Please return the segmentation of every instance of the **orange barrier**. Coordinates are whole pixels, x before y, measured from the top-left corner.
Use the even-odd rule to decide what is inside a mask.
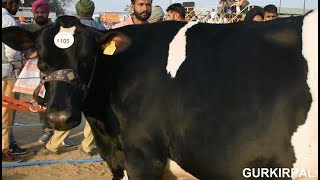
[[[26,18],[23,16],[19,16],[18,18],[20,22],[22,22],[26,21]]]
[[[33,104],[21,101],[7,96],[3,96],[2,94],[2,107],[7,107],[7,108],[19,111],[32,112],[45,112],[45,109],[34,105]]]

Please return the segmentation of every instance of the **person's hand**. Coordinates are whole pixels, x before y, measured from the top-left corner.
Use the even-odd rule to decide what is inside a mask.
[[[37,58],[37,51],[33,51],[35,52],[31,52],[24,54],[25,59],[32,59]]]

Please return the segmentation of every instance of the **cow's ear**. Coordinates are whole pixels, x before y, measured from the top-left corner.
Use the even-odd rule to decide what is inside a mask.
[[[20,51],[26,50],[32,47],[34,44],[32,40],[33,38],[33,33],[29,31],[27,31],[20,27],[16,26],[10,26],[12,27],[7,27],[2,29],[2,42],[4,43],[13,49]]]
[[[121,32],[113,31],[114,32],[110,32],[104,35],[100,38],[100,43],[102,44],[102,48],[104,52],[104,54],[109,55],[114,55],[124,51],[131,45],[131,40],[129,37],[122,33]]]

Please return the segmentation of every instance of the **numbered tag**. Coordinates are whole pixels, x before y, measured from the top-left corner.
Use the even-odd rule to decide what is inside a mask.
[[[54,44],[58,47],[62,49],[69,48],[74,42],[74,37],[71,33],[65,32],[59,32],[54,38]]]

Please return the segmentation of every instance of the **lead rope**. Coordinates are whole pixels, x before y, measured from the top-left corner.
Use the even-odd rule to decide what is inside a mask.
[[[10,109],[21,111],[30,112],[45,112],[46,109],[41,107],[36,106],[30,103],[25,102],[6,96],[2,95],[2,107],[6,107]]]
[[[94,63],[91,75],[89,82],[85,88],[83,88],[87,90],[84,91],[84,95],[82,101],[85,99],[87,92],[87,91],[89,88],[93,79],[93,77],[95,69],[97,58],[97,56],[98,52],[95,57]]]

